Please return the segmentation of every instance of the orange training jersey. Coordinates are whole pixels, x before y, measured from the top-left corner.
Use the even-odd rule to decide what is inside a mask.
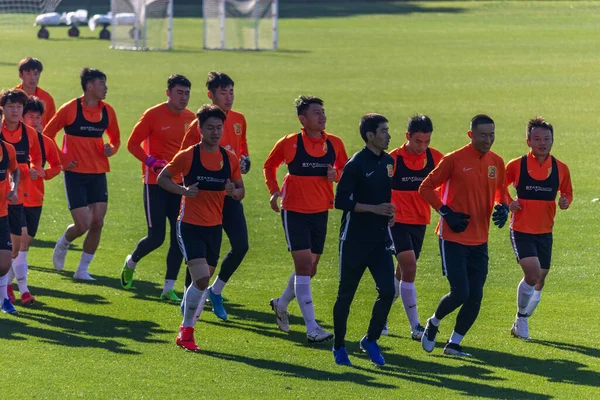
[[[419,188],[419,192],[432,207],[437,211],[444,205],[449,206],[453,211],[470,214],[469,225],[463,233],[454,233],[441,216],[436,231],[441,239],[466,245],[478,245],[486,243],[488,239],[490,220],[495,202],[502,203],[507,203],[505,184],[505,170],[504,163],[501,157],[490,151],[482,154],[469,144],[443,157],[437,167],[428,175]],[[437,187],[441,187],[442,200],[436,193]]]
[[[214,226],[222,224],[222,212],[226,191],[221,191],[199,190],[197,196],[193,198],[182,197],[180,216],[180,220],[187,223],[202,226]],[[187,175],[192,165],[194,150],[194,145],[184,150],[180,151],[166,167],[173,176]],[[200,147],[200,158],[202,166],[210,171],[219,171],[223,168],[224,162],[223,157],[220,151],[212,152],[207,152]],[[237,158],[232,152],[226,151],[228,157],[231,170],[230,181],[238,181],[242,180],[239,162]]]
[[[45,177],[35,180],[31,180],[29,195],[23,199],[25,207],[39,207],[43,205],[43,202],[45,190],[44,181],[52,179],[60,173],[62,168],[60,161],[59,152],[58,148],[53,140],[39,133],[38,137],[42,136],[44,150],[43,151],[45,157],[46,165],[42,165],[45,172]]]
[[[144,162],[148,156],[153,156],[158,160],[171,161],[179,151],[187,129],[195,118],[195,116],[191,111],[186,109],[179,113],[175,113],[170,111],[166,103],[162,103],[145,111],[133,129],[131,134],[127,143],[127,148],[138,160],[142,161],[142,175],[144,184],[157,184],[157,174],[151,169],[146,166]],[[174,177],[174,181],[180,183],[181,181]]]
[[[430,223],[431,217],[431,210],[429,205],[425,200],[418,192],[418,190],[392,190],[392,202],[396,208],[396,217],[395,222],[405,224],[426,225]],[[420,154],[415,154],[409,153],[406,149],[406,143],[399,148],[393,150],[389,153],[394,159],[394,173],[395,177],[398,169],[398,160],[400,156],[406,168],[412,171],[423,171],[428,165],[427,152]],[[433,160],[433,167],[437,166],[444,154],[432,148],[427,148],[430,150]]]
[[[295,174],[291,169],[297,162],[301,162],[308,169],[318,169],[326,171],[327,165],[321,166],[317,160],[321,159],[330,164],[337,170],[337,182],[348,159],[343,142],[339,137],[323,132],[319,138],[308,138],[303,128],[301,134],[295,133],[287,135],[277,142],[265,162],[263,168],[266,184],[271,194],[281,191],[282,208],[289,211],[304,213],[316,213],[325,211],[333,208],[334,195],[333,190],[333,185],[324,174]],[[281,190],[278,185],[276,173],[278,167],[284,163],[288,165],[288,172],[285,176]],[[300,143],[304,151],[306,160],[297,160],[297,150]],[[332,149],[333,157],[328,159]],[[299,135],[302,142],[299,143]]]
[[[42,116],[41,121],[42,127],[45,127],[54,115],[56,113],[56,109],[54,101],[51,95],[47,92],[42,89],[38,86],[34,92],[33,96],[38,97],[44,104],[44,112]],[[22,85],[23,84],[19,84],[15,89],[19,89],[23,90]]]
[[[7,204],[8,206],[7,195],[10,190],[9,179],[9,175],[18,168],[16,157],[16,150],[10,143],[2,142],[0,145],[0,177],[4,182],[0,181],[0,217],[5,217],[8,213]],[[6,150],[6,155],[3,150],[3,145]]]
[[[4,121],[2,124],[2,134],[4,141],[10,143],[15,149],[18,155],[23,153],[18,153],[23,150],[19,145],[22,141],[23,137],[23,125],[27,134],[27,138],[29,155],[29,162],[19,162],[18,166],[20,173],[20,181],[18,189],[18,200],[16,204],[23,204],[26,198],[30,195],[31,187],[31,180],[29,172],[31,167],[41,171],[42,159],[42,155],[37,133],[35,129],[20,122],[17,129],[13,131],[9,130]]]
[[[83,118],[90,123],[97,123],[103,120],[103,109],[105,108],[108,115],[108,126],[105,131],[109,139],[110,144],[113,150],[113,155],[117,152],[120,145],[120,134],[116,114],[113,108],[101,100],[96,107],[90,107],[83,105],[83,98],[76,98],[62,106],[43,130],[43,134],[56,141],[56,135],[60,130],[73,124],[76,120],[78,107],[77,103],[79,100],[82,110]],[[85,137],[64,134],[61,152],[61,163],[66,168],[71,162],[76,160],[77,164],[69,171],[80,173],[102,173],[110,171],[108,158],[104,154],[104,141],[102,137]]]
[[[242,156],[249,156],[246,135],[246,122],[244,114],[231,110],[227,114],[223,129],[223,135],[220,142],[221,146],[237,155],[238,159]],[[194,119],[187,131],[180,149],[185,149],[200,142],[201,138],[199,125],[197,119]]]
[[[556,210],[556,201],[546,201],[526,199],[517,199],[521,208],[518,212],[511,214],[511,229],[519,232],[531,234],[540,234],[552,232]],[[552,157],[548,156],[544,162],[540,164],[530,151],[526,156],[527,169],[526,173],[534,180],[539,181],[543,181],[550,177],[552,170]],[[555,160],[558,167],[558,175],[559,183],[558,190],[561,195],[565,195],[570,205],[573,198],[573,192],[569,170],[565,163]],[[506,186],[518,186],[521,173],[521,157],[509,161],[506,167]]]

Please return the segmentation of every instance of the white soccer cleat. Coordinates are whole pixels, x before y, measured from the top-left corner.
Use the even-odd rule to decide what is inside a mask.
[[[279,298],[274,298],[270,300],[270,305],[276,316],[276,322],[280,330],[286,333],[290,330],[289,318],[289,314],[287,310],[281,311],[278,307],[278,302]]]
[[[79,271],[79,270],[74,273],[73,278],[77,280],[93,281],[97,280],[91,276],[88,271]]]
[[[382,330],[381,335],[387,335],[385,336],[389,335],[389,328],[387,322],[384,326],[384,328]]]
[[[66,257],[68,249],[63,249],[58,247],[58,241],[57,244],[56,244],[52,255],[52,259],[54,268],[58,271],[62,271],[63,270]]]
[[[528,329],[528,317],[517,317],[515,321],[512,326],[511,331],[512,336],[517,337],[515,338],[526,340],[530,340]]]
[[[436,338],[438,331],[438,327],[432,324],[428,318],[425,329],[422,335],[421,340],[422,348],[427,352],[432,352],[435,347],[436,343]]]
[[[325,342],[330,340],[334,337],[333,333],[328,332],[321,328],[322,327],[318,327],[307,333],[307,339],[309,343],[318,343]]]

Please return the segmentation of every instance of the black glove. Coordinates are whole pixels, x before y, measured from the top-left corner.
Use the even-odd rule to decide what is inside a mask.
[[[242,174],[246,174],[249,172],[251,164],[250,158],[247,156],[242,156],[240,160],[240,169]]]
[[[498,228],[502,228],[505,224],[507,221],[509,213],[509,208],[507,205],[503,204],[497,204],[494,208],[495,210],[492,215],[492,219],[494,223]]]
[[[445,220],[449,226],[452,231],[459,233],[465,231],[469,223],[468,219],[471,217],[467,214],[454,212],[451,208],[445,205],[440,208],[438,212]]]

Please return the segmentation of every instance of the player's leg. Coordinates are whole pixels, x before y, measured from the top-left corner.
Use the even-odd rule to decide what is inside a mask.
[[[21,301],[23,305],[30,305],[35,303],[35,299],[31,294],[27,286],[28,267],[28,263],[27,259],[29,248],[33,240],[37,233],[42,210],[42,206],[36,207],[23,207],[23,224],[19,254],[13,263],[13,269],[17,278],[17,282],[19,286],[19,290],[21,294]]]
[[[450,285],[450,292],[442,297],[433,315],[427,321],[424,333],[421,339],[423,349],[430,353],[434,349],[439,325],[442,319],[462,305],[469,298],[469,282],[467,274],[467,267],[468,247],[458,243],[450,242],[440,239],[439,242],[442,265],[442,272],[447,278]]]
[[[170,227],[170,241],[166,259],[166,263],[167,267],[165,275],[165,280],[162,293],[160,298],[172,301],[181,301],[174,290],[174,289],[183,259],[183,256],[178,245],[177,236],[177,220],[179,215],[181,199],[181,196],[168,192],[167,193],[167,217]]]
[[[361,279],[366,268],[366,264],[363,261],[365,249],[355,243],[344,241],[340,241],[339,248],[339,282],[337,298],[333,310],[334,332],[334,341],[333,352],[335,362],[340,365],[351,365],[345,345],[345,338],[350,307]]]
[[[11,268],[12,254],[11,255],[12,248],[12,244],[10,240],[10,231],[8,217],[6,216],[0,218],[0,304],[2,312],[12,314],[16,314],[16,310],[8,298],[7,289],[8,284],[12,285],[12,282],[9,283],[6,275]]]
[[[541,292],[545,284],[545,280],[549,272],[551,261],[553,241],[552,233],[547,233],[549,234],[536,235],[536,245],[538,253],[540,265],[540,275],[535,287],[534,292],[526,309],[527,316],[531,316],[535,310],[541,299]]]
[[[23,204],[8,204],[8,217],[10,232],[10,240],[12,243],[12,267],[7,275],[8,283],[7,287],[9,298],[12,302],[16,301],[13,288],[13,282],[16,277],[17,283],[21,283],[19,290],[20,294],[27,293],[25,296],[27,302],[29,294],[29,290],[27,287],[27,277],[28,267],[25,256],[19,252],[22,245],[22,233],[24,223]]]
[[[527,234],[510,230],[510,236],[511,242],[515,256],[522,269],[524,276],[519,283],[517,289],[517,314],[514,322],[511,328],[511,334],[518,338],[525,339],[529,339],[528,328],[528,321],[527,308],[534,293],[535,286],[540,278],[541,270],[535,240],[535,235]]]
[[[445,354],[461,356],[470,356],[470,354],[463,352],[460,343],[475,321],[479,313],[483,296],[483,289],[488,273],[488,245],[487,243],[477,246],[469,246],[469,253],[467,263],[468,291],[468,297],[462,306],[457,316],[454,330],[444,350]]]
[[[147,226],[147,235],[139,241],[131,254],[126,257],[121,272],[121,284],[123,288],[130,289],[133,283],[134,272],[138,262],[148,254],[161,246],[164,241],[166,230],[166,192],[156,185],[143,184],[143,201]]]

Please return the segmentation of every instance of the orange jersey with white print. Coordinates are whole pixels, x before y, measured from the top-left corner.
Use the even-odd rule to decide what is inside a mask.
[[[569,169],[565,164],[549,155],[544,162],[539,163],[530,151],[527,155],[511,160],[506,167],[506,186],[514,186],[521,195],[517,197],[521,210],[511,214],[511,229],[519,232],[531,234],[542,234],[552,232],[556,210],[556,198],[558,192],[566,197],[569,205],[573,198],[573,192]]]
[[[145,111],[137,123],[134,127],[127,143],[127,148],[138,160],[142,161],[142,175],[144,184],[156,184],[158,175],[150,168],[145,165],[144,162],[148,156],[152,156],[158,160],[171,161],[180,150],[186,131],[190,126],[195,117],[194,113],[186,109],[179,113],[175,113],[170,111],[166,103],[162,103]],[[181,178],[174,176],[173,180],[178,183],[181,183]]]
[[[179,152],[166,167],[173,176],[183,175],[187,186],[197,182],[199,190],[197,196],[193,198],[182,197],[179,219],[184,222],[201,226],[214,226],[222,224],[222,218],[223,206],[226,193],[224,187],[226,180],[237,181],[242,180],[239,162],[235,155],[221,147],[215,152],[208,152],[204,150],[197,144]]]
[[[9,130],[3,121],[1,136],[2,140],[10,144],[15,148],[18,166],[20,173],[20,181],[18,189],[18,200],[16,204],[23,204],[26,198],[30,195],[31,188],[30,167],[41,171],[42,161],[42,155],[38,137],[38,134],[35,129],[23,123],[19,123],[17,129],[13,131]]]
[[[42,127],[45,127],[54,115],[56,112],[56,107],[52,96],[46,91],[45,91],[38,86],[35,91],[33,95],[38,98],[43,102],[44,106],[44,112],[42,115],[41,121]],[[20,84],[14,89],[19,89],[23,90],[22,84]]]
[[[25,197],[23,203],[25,207],[38,207],[43,205],[45,189],[44,181],[52,179],[60,173],[62,169],[58,149],[55,142],[51,139],[38,132],[38,138],[40,141],[40,147],[42,151],[42,167],[45,173],[45,177],[30,181],[30,187],[29,196]]]
[[[8,213],[7,204],[8,206],[7,195],[10,190],[9,175],[17,169],[18,165],[16,157],[16,150],[11,144],[0,140],[0,217],[5,217]]]
[[[223,125],[223,135],[220,142],[221,146],[237,155],[239,160],[243,156],[249,156],[246,134],[246,121],[243,114],[232,110],[226,113],[226,119]],[[181,149],[185,149],[198,143],[201,141],[200,129],[197,118],[193,120],[187,131],[184,139],[181,145]]]
[[[435,230],[441,239],[469,246],[483,244],[488,241],[490,219],[495,203],[507,203],[507,199],[505,184],[505,170],[504,163],[501,157],[490,151],[484,154],[476,150],[472,145],[468,144],[460,149],[450,153],[442,158],[438,165],[425,179],[419,188],[419,192],[432,207],[437,211],[444,205],[448,206],[455,212],[470,214],[469,224],[465,231],[460,233],[453,232],[442,217]],[[436,192],[436,188],[441,188],[441,200]]]
[[[431,147],[421,154],[413,154],[407,151],[405,143],[399,148],[393,150],[389,153],[394,159],[394,174],[392,186],[392,203],[396,207],[395,211],[396,217],[395,222],[405,224],[426,225],[430,223],[431,217],[431,211],[430,206],[418,192],[419,185],[425,178],[437,165],[444,155]]]
[[[337,182],[348,159],[344,145],[339,137],[323,132],[316,138],[311,138],[303,131],[287,135],[278,141],[265,162],[263,168],[266,184],[271,194],[280,191],[282,202],[282,209],[302,213],[316,213],[325,211],[333,208],[334,195],[333,190],[333,183],[328,180],[327,175],[328,164],[332,166],[337,170]],[[284,163],[288,166],[288,170],[280,190],[276,174],[277,168]]]
[[[83,96],[72,100],[62,106],[46,126],[42,133],[54,140],[61,129],[65,129],[61,151],[61,163],[66,168],[72,161],[77,161],[76,166],[69,171],[80,173],[104,173],[110,171],[108,157],[104,155],[104,146],[103,133],[107,135],[114,155],[118,150],[120,145],[120,133],[116,114],[113,108],[101,100],[96,107],[88,107],[83,104]]]

